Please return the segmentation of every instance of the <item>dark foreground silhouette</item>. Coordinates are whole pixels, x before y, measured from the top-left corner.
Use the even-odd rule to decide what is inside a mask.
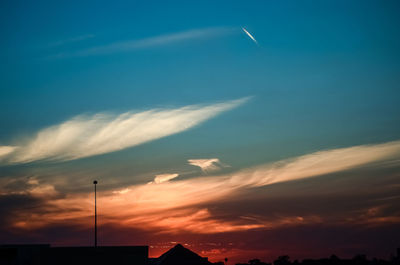
[[[301,261],[295,260],[291,262],[289,256],[281,256],[276,259],[273,263],[269,263],[263,262],[258,259],[253,259],[246,263],[239,263],[235,265],[400,265],[400,249],[398,249],[398,253],[396,257],[391,257],[390,260],[386,260],[374,258],[370,260],[364,255],[357,255],[351,259],[341,259],[334,255],[329,258],[313,259],[305,259]]]
[[[86,265],[90,264],[103,265],[126,265],[131,264],[144,265],[148,264],[148,246],[118,246],[112,247],[103,246],[95,248],[96,247],[51,247],[48,245],[6,245],[0,246],[0,265]]]
[[[0,265],[86,265],[90,264],[101,265],[197,265],[227,265],[228,259],[224,261],[212,263],[206,257],[202,257],[179,244],[169,250],[157,258],[148,258],[148,246],[96,247],[51,247],[47,243],[40,245],[0,245]],[[235,265],[400,265],[400,249],[397,249],[397,256],[392,256],[389,260],[375,259],[377,258],[369,259],[364,255],[357,255],[351,259],[341,259],[334,255],[329,258],[315,259],[308,259],[291,261],[289,256],[280,256],[272,263],[263,262],[258,259],[253,259],[246,263],[239,263]]]
[[[211,265],[214,263],[208,262],[208,258],[202,257],[188,249],[184,247],[180,244],[177,245],[163,254],[158,258],[149,259],[149,264],[152,265]]]

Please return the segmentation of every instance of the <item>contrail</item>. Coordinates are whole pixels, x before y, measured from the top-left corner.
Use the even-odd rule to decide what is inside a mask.
[[[255,42],[258,46],[258,43],[256,39],[243,27],[242,26],[242,30]]]

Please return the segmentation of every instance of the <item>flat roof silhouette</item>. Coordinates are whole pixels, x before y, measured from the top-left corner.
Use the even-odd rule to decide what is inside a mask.
[[[98,246],[97,248],[93,247],[52,247],[48,244],[40,244],[36,245],[32,244],[26,244],[22,245],[0,245],[0,264],[5,265],[13,265],[17,264],[32,265],[85,265],[90,264],[103,265],[124,265],[130,264],[145,265],[148,261],[148,246]]]

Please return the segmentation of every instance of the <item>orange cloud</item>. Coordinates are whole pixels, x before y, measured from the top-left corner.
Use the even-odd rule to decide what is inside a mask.
[[[288,216],[276,217],[272,221],[261,218],[245,216],[235,220],[225,221],[213,216],[212,211],[201,205],[235,197],[237,193],[244,189],[270,185],[275,183],[296,180],[351,169],[370,163],[398,157],[400,153],[400,141],[383,144],[360,146],[323,151],[273,163],[243,170],[228,175],[204,177],[160,183],[156,185],[150,185],[144,184],[125,187],[117,192],[107,191],[98,193],[98,205],[99,221],[104,224],[112,224],[149,230],[153,229],[162,233],[171,233],[182,230],[195,233],[215,233],[248,230],[306,223],[318,223],[323,221],[317,216]],[[89,220],[93,213],[93,194],[70,194],[65,197],[46,201],[41,214],[35,214],[35,210],[18,213],[14,221],[15,226],[21,227],[21,221],[32,227],[41,227],[49,224],[67,221],[87,226],[91,224]],[[52,190],[49,186],[36,185],[31,194],[51,194]]]

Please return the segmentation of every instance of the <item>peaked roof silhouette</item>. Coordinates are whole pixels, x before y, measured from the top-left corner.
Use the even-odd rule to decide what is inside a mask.
[[[155,264],[160,265],[211,265],[212,263],[208,261],[208,259],[202,257],[188,249],[184,247],[180,244],[178,244],[160,256],[155,263]]]

